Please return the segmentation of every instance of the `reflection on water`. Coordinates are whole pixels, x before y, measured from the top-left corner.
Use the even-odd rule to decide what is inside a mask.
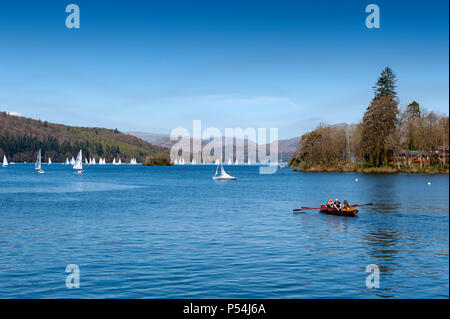
[[[111,298],[405,298],[448,298],[448,176],[404,175],[369,175],[349,173],[297,173],[286,170],[273,175],[258,175],[258,167],[240,166],[225,167],[239,180],[219,184],[211,180],[212,168],[207,166],[162,167],[122,166],[87,166],[85,174],[79,176],[63,165],[50,165],[42,176],[35,174],[32,165],[17,165],[0,171],[2,182],[0,190],[0,298]],[[330,198],[337,197],[355,204],[374,202],[374,206],[361,207],[358,219],[320,214],[315,209],[292,215],[292,209],[301,206],[316,206]],[[81,289],[69,290],[65,288],[65,266],[70,263],[79,264],[82,274]],[[380,289],[367,289],[365,267],[374,263],[381,269]]]

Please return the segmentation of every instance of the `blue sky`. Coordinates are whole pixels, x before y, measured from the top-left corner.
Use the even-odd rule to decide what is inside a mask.
[[[202,119],[203,128],[216,127],[222,130],[227,127],[278,127],[280,139],[298,136],[322,123],[359,122],[372,96],[372,88],[384,66],[390,66],[398,76],[398,90],[402,106],[416,99],[426,109],[448,114],[449,83],[448,1],[160,1],[71,1],[0,1],[0,109],[54,122],[72,125],[117,128],[122,131],[139,131],[169,133],[175,127],[192,128],[192,119]],[[81,29],[65,28],[65,6],[71,3],[79,4],[81,14]],[[365,6],[371,3],[379,4],[381,14],[381,29],[365,28]]]

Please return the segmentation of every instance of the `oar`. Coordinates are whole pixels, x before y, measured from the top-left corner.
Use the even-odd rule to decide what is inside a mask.
[[[350,205],[353,207],[368,206],[370,206],[374,204],[372,203],[369,203],[365,204],[360,204]]]
[[[299,209],[293,209],[293,212],[296,212],[301,211],[307,209],[322,209],[320,208],[307,207],[303,207],[303,206]]]

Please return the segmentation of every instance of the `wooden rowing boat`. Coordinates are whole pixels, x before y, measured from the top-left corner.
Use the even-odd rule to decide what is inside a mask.
[[[358,212],[358,210],[354,208],[345,210],[338,210],[334,208],[328,208],[327,206],[321,205],[321,207],[320,212],[332,215],[343,216],[356,217]]]

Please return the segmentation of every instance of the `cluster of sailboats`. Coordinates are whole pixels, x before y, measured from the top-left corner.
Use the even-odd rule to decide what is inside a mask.
[[[215,174],[212,178],[215,180],[236,180],[237,178],[230,175],[229,172],[226,172],[221,161],[217,158],[215,162],[217,166]],[[80,150],[75,160],[73,156],[69,162],[68,157],[63,165],[72,165],[77,174],[81,174],[84,172],[83,167],[83,159],[82,150]],[[35,164],[35,169],[39,175],[44,173],[44,171],[42,168],[42,160],[41,149],[39,149]],[[86,157],[84,161],[85,165],[96,165],[96,158],[88,158]],[[186,161],[182,158],[180,159],[176,159],[172,162],[176,165],[184,165]],[[113,165],[122,165],[121,157],[116,161],[115,157],[112,162]],[[2,165],[3,167],[7,167],[9,164],[5,155],[4,154]],[[101,165],[106,165],[106,158],[100,158],[98,164]],[[137,165],[137,159],[133,157],[130,161],[130,165]],[[188,164],[196,164],[195,158]],[[48,165],[52,164],[51,158],[48,158]],[[232,165],[232,161],[228,160],[228,165]],[[251,160],[248,160],[247,164],[251,164]],[[235,166],[239,164],[236,159]],[[281,169],[286,165],[282,164]],[[203,164],[207,164],[204,161]]]
[[[83,157],[82,150],[80,150],[76,158],[76,159],[72,157],[70,161],[67,157],[63,165],[71,165],[76,172],[80,174],[83,173]],[[39,175],[45,172],[42,168],[42,153],[40,148],[35,163],[35,169]],[[84,160],[84,165],[97,165],[96,158],[87,158],[87,156]],[[7,167],[9,164],[6,155],[3,155],[2,167]],[[113,165],[122,165],[121,157],[116,161],[115,157],[112,162]],[[106,165],[106,158],[99,158],[98,165]],[[131,158],[130,163],[132,165],[137,165],[138,163],[136,158]],[[53,164],[51,159],[49,156],[48,161],[48,165]]]
[[[186,165],[184,164],[196,165],[197,163],[196,159],[194,157],[190,163],[185,161],[185,159],[183,158],[176,158],[172,160],[172,164],[177,165]],[[209,163],[208,163],[203,159],[201,163],[202,164],[214,164],[218,165],[222,162],[217,158],[215,162]],[[247,162],[243,162],[243,164],[251,165],[253,163],[252,162],[249,158]],[[240,163],[237,158],[234,163],[234,165],[240,165]],[[233,165],[233,162],[230,158],[228,161],[228,165]]]

